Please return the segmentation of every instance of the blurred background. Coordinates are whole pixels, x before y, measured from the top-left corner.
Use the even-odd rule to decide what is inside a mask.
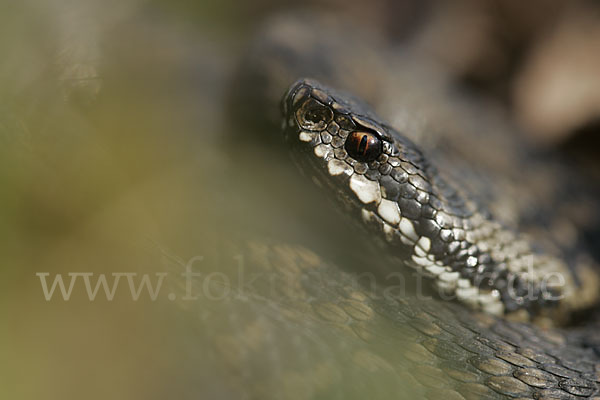
[[[231,398],[244,393],[245,388],[228,389],[229,377],[211,363],[185,308],[163,295],[155,302],[143,296],[138,302],[119,290],[113,302],[100,295],[90,302],[82,285],[76,285],[69,302],[57,296],[46,302],[37,273],[64,274],[71,272],[127,272],[146,273],[178,268],[193,256],[213,254],[219,238],[240,231],[278,232],[278,228],[302,239],[311,228],[301,213],[286,218],[286,208],[301,201],[303,191],[291,185],[271,199],[272,186],[294,178],[285,168],[273,168],[273,159],[251,157],[247,172],[235,168],[245,150],[221,142],[237,112],[226,106],[237,91],[233,78],[242,68],[249,41],[271,15],[296,12],[301,4],[290,1],[157,1],[27,0],[3,3],[0,18],[0,244],[0,314],[3,322],[0,331],[0,391],[5,398],[196,398],[199,394],[212,398]],[[590,173],[600,175],[597,161],[600,124],[600,6],[594,1],[551,0],[371,1],[302,1],[302,9],[330,13],[375,35],[394,47],[408,46],[429,62],[436,63],[453,81],[476,98],[500,106],[515,121],[527,142],[545,151],[560,151],[582,162]],[[298,221],[292,232],[288,218]]]

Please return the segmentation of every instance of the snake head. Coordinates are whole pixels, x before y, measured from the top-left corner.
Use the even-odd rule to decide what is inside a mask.
[[[363,214],[374,207],[379,209],[390,223],[397,225],[403,215],[414,220],[420,219],[422,213],[428,216],[436,212],[431,205],[440,206],[440,200],[433,196],[432,179],[436,172],[416,145],[382,121],[365,103],[349,94],[337,91],[310,79],[301,79],[291,86],[283,99],[283,125],[285,138],[292,148],[292,156],[301,169],[320,185],[335,189],[328,191],[352,210],[358,210]]]
[[[418,165],[423,163],[423,156],[412,143],[401,138],[393,138],[391,129],[378,118],[365,103],[349,94],[337,91],[309,79],[302,79],[293,84],[284,97],[283,104],[284,120],[283,124],[286,139],[293,149],[292,156],[302,170],[310,174],[319,184],[331,186],[344,200],[364,205],[374,201],[379,202],[387,187],[377,185],[383,176],[391,174],[395,162],[400,160],[395,158],[389,163],[390,158],[405,152],[404,158],[411,159]]]
[[[390,153],[392,149],[392,142],[385,126],[377,122],[378,118],[372,113],[369,107],[358,99],[347,93],[341,93],[324,86],[313,80],[304,79],[294,83],[286,95],[283,104],[286,121],[287,132],[296,132],[301,142],[309,143],[314,149],[323,144],[319,149],[326,150],[329,144],[332,152],[338,149],[334,157],[340,160],[344,159],[351,163],[367,163],[385,159],[384,153]],[[343,151],[347,153],[343,158]]]

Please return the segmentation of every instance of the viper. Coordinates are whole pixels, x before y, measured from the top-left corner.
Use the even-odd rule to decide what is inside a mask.
[[[553,398],[592,397],[599,393],[600,350],[595,332],[599,272],[583,232],[595,224],[594,195],[587,191],[585,181],[559,158],[534,152],[513,132],[517,130],[502,113],[450,87],[436,68],[415,62],[410,51],[389,51],[380,43],[336,20],[294,16],[276,19],[261,32],[249,51],[234,87],[241,121],[255,127],[264,145],[286,152],[317,195],[310,200],[329,204],[349,232],[358,238],[359,247],[325,235],[321,240],[359,258],[368,253],[371,264],[359,263],[358,272],[422,276],[431,296],[387,290],[385,284],[373,286],[362,284],[355,265],[337,265],[300,246],[253,244],[249,253],[253,268],[291,277],[291,281],[282,278],[277,308],[284,307],[278,318],[296,323],[294,350],[307,353],[306,366],[314,368],[313,373],[295,371],[298,381],[311,386],[311,394],[353,393],[361,383],[386,382],[371,391],[385,398],[400,387],[407,391],[397,397],[458,398]],[[380,376],[354,374],[370,367]],[[313,202],[308,207],[325,213],[325,207]],[[325,379],[329,383],[320,387],[312,379]],[[280,148],[281,130],[287,146]],[[280,352],[265,342],[271,353]]]

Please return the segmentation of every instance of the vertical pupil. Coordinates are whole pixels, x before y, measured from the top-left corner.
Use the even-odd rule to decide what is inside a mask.
[[[374,133],[362,131],[354,131],[348,136],[344,147],[350,156],[361,162],[370,162],[376,159],[383,152],[381,140]]]
[[[364,155],[366,150],[367,146],[368,139],[366,134],[364,135],[363,135],[361,139],[358,147],[358,151],[359,153]]]

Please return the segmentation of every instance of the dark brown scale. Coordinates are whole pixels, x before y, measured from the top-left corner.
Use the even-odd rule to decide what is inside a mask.
[[[382,152],[382,145],[381,141],[377,135],[373,133],[365,131],[353,131],[348,137],[345,144],[345,149],[350,155],[352,157],[361,162],[371,162],[378,158]]]

